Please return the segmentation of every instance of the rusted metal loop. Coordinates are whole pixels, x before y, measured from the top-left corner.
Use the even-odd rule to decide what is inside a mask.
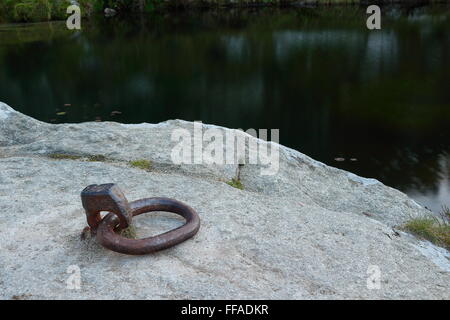
[[[154,198],[150,198],[138,200],[130,203],[130,208],[134,217],[143,213],[155,211],[163,211],[175,213],[182,216],[186,219],[186,223],[179,227],[159,235],[142,239],[128,239],[121,236],[114,232],[114,230],[118,223],[117,217],[113,214],[109,214],[101,221],[97,230],[97,241],[103,246],[113,251],[126,254],[135,255],[139,255],[146,254],[165,249],[171,247],[188,239],[195,235],[198,231],[200,226],[200,220],[198,214],[189,206],[177,200],[166,198]]]
[[[110,183],[111,184],[91,185],[84,189],[81,194],[82,203],[86,213],[88,225],[94,233],[98,227],[101,220],[100,212],[109,212],[114,214],[119,219],[119,230],[127,228],[131,223],[132,215],[132,211],[128,202],[128,201],[123,193],[117,185]]]

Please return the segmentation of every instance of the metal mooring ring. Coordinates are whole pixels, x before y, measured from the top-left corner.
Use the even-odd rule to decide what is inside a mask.
[[[139,200],[129,203],[133,217],[143,213],[155,211],[163,211],[175,213],[181,215],[186,219],[186,223],[180,227],[159,235],[142,239],[131,239],[125,238],[117,234],[114,230],[119,223],[118,214],[110,213],[100,222],[96,234],[96,240],[103,246],[113,251],[126,254],[135,255],[147,254],[171,247],[188,239],[195,235],[198,231],[200,226],[200,220],[198,214],[189,206],[177,200],[166,198],[149,198]]]

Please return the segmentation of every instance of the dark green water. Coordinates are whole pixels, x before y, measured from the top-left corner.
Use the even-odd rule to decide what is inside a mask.
[[[195,120],[236,128],[280,128],[280,142],[328,164],[342,168],[363,176],[375,178],[406,193],[436,212],[443,205],[450,205],[450,6],[445,6],[411,8],[383,8],[382,31],[367,31],[365,8],[347,7],[308,9],[213,11],[169,14],[137,18],[132,21],[99,19],[82,25],[82,32],[76,33],[66,31],[64,23],[0,26],[0,100],[33,117],[47,122],[78,122],[102,119],[129,123],[142,122],[156,122],[176,118]]]

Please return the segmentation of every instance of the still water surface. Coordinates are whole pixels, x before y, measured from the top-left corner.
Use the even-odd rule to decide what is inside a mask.
[[[168,14],[135,18],[131,21],[98,19],[84,23],[82,32],[68,32],[62,23],[0,26],[0,99],[23,113],[47,122],[78,122],[96,120],[109,120],[129,123],[162,121],[175,118],[203,121],[233,128],[280,128],[280,142],[325,163],[376,179],[405,192],[430,209],[437,211],[444,205],[450,205],[450,8],[446,6],[407,7],[383,7],[382,31],[370,31],[365,28],[365,8],[351,7],[212,11]]]

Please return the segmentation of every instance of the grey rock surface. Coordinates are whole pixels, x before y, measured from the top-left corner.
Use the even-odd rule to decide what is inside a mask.
[[[450,299],[450,256],[447,251],[402,232],[397,235],[395,228],[414,216],[427,214],[426,210],[402,193],[375,180],[359,177],[348,172],[327,166],[291,149],[280,146],[280,168],[278,174],[271,176],[260,176],[260,165],[243,165],[240,176],[245,190],[235,189],[224,182],[236,175],[237,165],[174,165],[170,157],[174,144],[170,134],[177,128],[191,129],[193,123],[177,120],[154,124],[127,125],[109,122],[52,125],[40,122],[17,112],[0,102],[0,298],[5,299],[107,299],[243,299]],[[86,185],[116,182],[130,200],[154,196],[172,197],[185,202],[198,211],[202,222],[199,233],[193,238],[173,248],[147,256],[127,256],[106,250],[91,239],[81,240],[79,235],[86,224],[79,193]],[[181,225],[183,221],[168,212],[139,215],[134,221],[140,237],[150,236]],[[81,289],[69,289],[66,282],[71,275],[68,268],[74,265],[81,269]],[[146,171],[131,167],[128,160],[145,159],[152,161],[152,170]],[[380,270],[380,289],[371,289],[366,284],[374,274],[372,270]],[[55,153],[77,155],[78,159],[53,159],[48,156]],[[90,154],[106,156],[103,161],[88,161]]]

